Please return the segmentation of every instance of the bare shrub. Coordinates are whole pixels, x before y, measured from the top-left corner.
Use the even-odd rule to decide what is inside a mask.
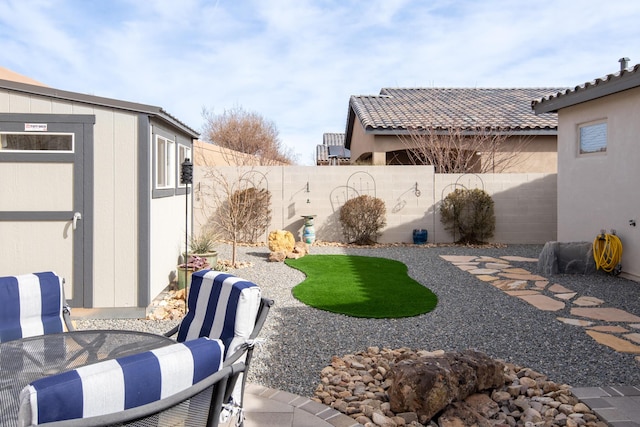
[[[386,224],[386,210],[385,203],[381,199],[366,195],[363,195],[349,200],[340,208],[340,221],[342,225],[343,233],[348,242],[360,245],[368,245],[376,242],[381,230]]]
[[[483,190],[477,189],[457,189],[445,197],[440,207],[441,222],[445,225],[445,229],[453,234],[455,239],[457,234],[461,237],[455,242],[460,243],[470,243],[472,244],[483,243],[494,235],[495,225],[494,202],[490,195]]]

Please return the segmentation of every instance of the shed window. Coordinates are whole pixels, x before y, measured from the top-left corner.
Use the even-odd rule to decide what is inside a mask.
[[[607,122],[600,122],[598,123],[593,123],[579,126],[579,154],[606,153],[607,143]]]
[[[162,136],[156,135],[156,142],[155,146],[156,154],[156,175],[155,180],[157,189],[175,188],[176,167],[175,156],[175,142]]]
[[[69,134],[44,134],[22,133],[2,133],[0,136],[0,151],[24,152],[43,151],[73,152],[73,135]]]

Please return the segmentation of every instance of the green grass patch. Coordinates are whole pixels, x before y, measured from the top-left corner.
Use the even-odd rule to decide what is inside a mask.
[[[356,317],[371,318],[395,318],[416,316],[433,310],[437,303],[437,296],[427,288],[408,276],[406,265],[398,261],[383,258],[345,255],[310,255],[297,259],[286,259],[285,264],[306,273],[306,279],[292,290],[294,297],[307,305],[324,310]]]

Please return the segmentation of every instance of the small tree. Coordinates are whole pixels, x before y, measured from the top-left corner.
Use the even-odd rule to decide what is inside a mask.
[[[363,195],[349,200],[340,208],[340,221],[342,225],[343,233],[347,241],[360,245],[368,245],[376,242],[381,230],[386,224],[386,210],[384,202],[380,199],[367,195]]]
[[[222,147],[242,153],[249,154],[253,158],[258,159],[261,165],[293,164],[296,156],[288,148],[284,146],[279,138],[279,133],[275,124],[257,113],[245,111],[240,106],[216,115],[203,108],[202,115],[205,121],[203,133],[203,137],[206,141]]]
[[[211,184],[200,186],[200,195],[203,205],[208,217],[208,226],[216,229],[222,237],[232,242],[232,265],[236,266],[237,250],[237,242],[256,242],[261,234],[266,231],[271,220],[271,194],[268,190],[255,187],[256,183],[250,180],[239,178],[234,180],[218,172],[211,167],[205,177],[210,179]]]
[[[446,230],[452,232],[455,238],[456,234],[460,236],[456,243],[469,243],[473,244],[485,242],[488,238],[493,237],[495,229],[495,224],[494,203],[490,195],[484,191],[479,189],[457,189],[445,197],[440,207],[441,222],[445,225]]]
[[[402,138],[406,154],[410,163],[420,165],[433,165],[436,173],[502,173],[509,170],[527,158],[526,150],[531,138],[526,136],[517,137],[511,132],[499,128],[471,127],[457,126],[453,125],[445,128],[434,126],[420,127],[409,130],[408,136]]]

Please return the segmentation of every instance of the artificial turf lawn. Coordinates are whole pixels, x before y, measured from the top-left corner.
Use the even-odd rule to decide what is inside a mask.
[[[346,255],[310,255],[297,259],[286,259],[285,264],[306,273],[306,279],[292,290],[294,297],[307,305],[324,310],[356,317],[373,318],[388,318],[411,317],[431,311],[436,307],[437,296],[427,288],[408,276],[406,265],[398,261],[383,258]]]

